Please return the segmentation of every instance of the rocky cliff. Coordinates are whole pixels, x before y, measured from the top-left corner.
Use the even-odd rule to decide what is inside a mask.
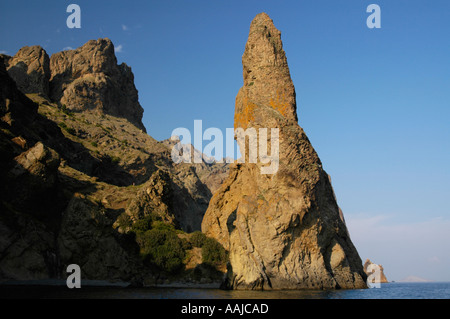
[[[49,57],[43,48],[39,46],[26,46],[19,50],[14,57],[7,57],[6,55],[4,61],[8,70],[9,75],[13,78],[20,90],[25,93],[40,93],[45,96],[49,96],[49,82],[51,75],[49,65],[50,61]]]
[[[117,61],[114,51],[113,43],[108,39],[90,40],[78,49],[59,52],[51,56],[50,61],[51,76],[50,83],[50,93],[52,100],[58,101],[72,111],[90,110],[127,119],[145,132],[145,128],[141,121],[142,119],[143,109],[139,103],[137,90],[134,84],[134,77],[130,67],[123,63],[117,66]]]
[[[237,94],[234,121],[235,128],[279,128],[279,170],[274,174],[261,174],[262,163],[236,163],[230,166],[230,174],[212,198],[202,223],[202,231],[218,240],[229,252],[230,263],[225,287],[236,289],[293,289],[364,288],[366,278],[359,255],[351,241],[345,224],[339,210],[329,178],[318,156],[297,120],[296,96],[282,44],[280,34],[267,14],[261,13],[255,17],[251,24],[248,39],[242,59],[244,84]],[[241,152],[249,148],[248,140],[238,140]]]
[[[53,54],[50,58],[42,47],[38,46],[23,47],[13,57],[2,55],[9,75],[16,83],[20,91],[27,94],[32,93],[37,93],[73,112],[89,111],[99,114],[107,114],[126,119],[140,129],[146,131],[142,121],[143,110],[138,99],[138,92],[134,84],[134,76],[129,66],[124,63],[118,65],[114,50],[114,45],[109,39],[91,40],[78,49],[64,51]]]
[[[367,275],[368,276],[373,275],[371,282],[374,283],[388,283],[388,281],[384,273],[384,269],[382,265],[375,264],[368,259],[367,259],[364,264],[364,271]]]
[[[199,230],[211,195],[211,189],[199,175],[205,169],[192,164],[175,165],[171,160],[169,147],[146,134],[142,122],[142,109],[139,103],[131,69],[124,64],[117,65],[112,43],[107,39],[90,41],[80,48],[55,54],[50,58],[41,47],[24,47],[13,57],[0,55],[0,280],[66,278],[65,267],[73,262],[81,267],[83,279],[133,282],[137,284],[159,284],[174,275],[187,279],[195,272],[194,280],[203,274],[205,269],[190,263],[190,273],[183,273],[183,257],[195,248],[201,262],[200,248],[191,246],[188,233]],[[157,239],[152,247],[164,246],[175,245],[169,255],[155,256],[147,244]],[[217,275],[208,268],[206,281]],[[181,272],[167,274],[167,268]]]

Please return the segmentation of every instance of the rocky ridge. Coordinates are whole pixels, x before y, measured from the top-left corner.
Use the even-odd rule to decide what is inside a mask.
[[[165,273],[143,258],[141,242],[148,238],[141,234],[136,237],[133,225],[149,221],[146,229],[171,235],[176,231],[189,233],[200,229],[202,218],[211,196],[211,191],[198,175],[196,165],[186,164],[175,165],[170,158],[170,148],[146,134],[141,121],[142,109],[139,104],[130,68],[123,64],[118,67],[111,42],[107,38],[89,42],[80,48],[55,54],[50,59],[41,47],[22,48],[14,57],[0,55],[0,149],[1,191],[0,202],[0,281],[11,279],[16,280],[58,278],[66,278],[65,266],[72,263],[81,265],[83,279],[131,282],[137,284],[162,284],[174,276]],[[199,265],[199,269],[193,264],[190,272],[177,274],[177,280],[193,280],[206,271],[205,280],[213,280],[217,274]],[[183,251],[190,251],[189,236],[185,234]]]
[[[78,49],[64,51],[51,55],[50,62],[51,77],[50,82],[50,93],[52,100],[58,101],[72,111],[92,110],[97,112],[125,118],[145,132],[145,128],[142,122],[143,109],[139,103],[137,90],[134,84],[134,77],[130,67],[124,63],[118,65],[112,41],[105,39],[91,40]]]

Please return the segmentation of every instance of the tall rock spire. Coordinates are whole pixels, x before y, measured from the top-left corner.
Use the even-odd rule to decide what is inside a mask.
[[[364,288],[366,276],[363,270],[362,262],[350,238],[336,201],[329,177],[322,167],[322,163],[303,130],[297,123],[295,90],[290,75],[285,53],[282,47],[281,35],[267,14],[261,12],[252,21],[248,39],[242,59],[244,84],[237,94],[235,110],[234,128],[279,128],[279,169],[274,175],[261,174],[262,163],[236,163],[231,165],[229,176],[212,198],[202,223],[202,231],[218,240],[229,251],[230,263],[225,285],[234,289],[285,289]],[[238,140],[241,151],[248,147],[245,140]]]
[[[256,106],[269,106],[278,111],[286,118],[292,120],[297,121],[295,93],[295,89],[291,79],[285,52],[282,47],[281,34],[275,27],[272,21],[268,15],[264,13],[260,13],[252,20],[248,39],[242,59],[244,84],[238,95],[235,112],[235,128],[240,127],[247,127],[249,121],[254,120],[253,111]]]

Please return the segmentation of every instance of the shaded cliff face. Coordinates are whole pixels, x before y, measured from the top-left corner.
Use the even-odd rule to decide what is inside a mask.
[[[78,49],[59,52],[51,56],[50,61],[51,76],[50,83],[50,95],[53,101],[58,101],[72,111],[92,110],[97,112],[125,118],[145,132],[145,128],[142,122],[143,109],[138,100],[138,92],[134,84],[134,76],[130,67],[123,63],[117,66],[117,60],[115,56],[113,43],[108,39],[90,40]]]
[[[5,63],[9,74],[16,83],[20,91],[24,93],[42,93],[45,97],[49,95],[50,66],[49,65],[50,61],[49,57],[43,48],[39,46],[27,46],[20,49],[15,56],[6,58]]]
[[[248,41],[242,58],[243,66],[244,85],[237,93],[235,111],[235,128],[279,128],[279,169],[274,175],[262,175],[260,168],[265,164],[257,163],[231,164],[229,176],[212,198],[202,223],[202,231],[218,240],[229,251],[230,265],[226,286],[235,289],[365,288],[365,277],[360,257],[350,239],[338,206],[328,177],[317,154],[297,121],[295,94],[279,32],[267,14],[263,13],[256,16],[251,24]],[[238,142],[241,150],[249,146],[242,141]]]
[[[118,187],[102,183],[97,184],[95,179],[68,165],[81,161],[86,163],[100,161],[89,155],[88,151],[82,145],[66,137],[56,123],[41,114],[42,108],[52,108],[55,114],[60,113],[59,109],[37,94],[28,95],[39,101],[46,101],[46,105],[34,102],[16,87],[17,79],[13,80],[7,72],[3,59],[0,58],[0,236],[0,281],[9,279],[24,280],[58,278],[65,273],[65,267],[72,262],[83,266],[83,278],[111,280],[138,280],[151,275],[133,251],[125,248],[120,235],[112,227],[116,213],[98,204],[95,193],[97,189],[109,189]],[[24,92],[35,91],[36,88],[25,88]],[[34,83],[29,79],[22,83]],[[30,58],[30,66],[35,59]],[[83,154],[77,159],[77,154]]]

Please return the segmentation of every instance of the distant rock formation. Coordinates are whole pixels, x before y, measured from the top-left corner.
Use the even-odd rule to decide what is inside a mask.
[[[433,282],[433,280],[431,280],[416,276],[409,276],[407,277],[406,277],[401,280],[398,281],[401,282],[418,283],[423,282]]]
[[[372,283],[388,283],[388,281],[384,273],[384,269],[382,265],[375,264],[368,259],[367,259],[364,264],[364,272],[369,276],[372,274],[374,274],[372,281]]]
[[[291,289],[366,288],[365,275],[360,258],[351,240],[335,199],[328,175],[323,169],[321,162],[303,130],[297,123],[296,97],[280,35],[267,14],[261,13],[252,20],[248,39],[242,59],[244,84],[237,94],[234,121],[235,128],[279,128],[279,171],[273,175],[261,175],[260,170],[264,163],[232,163],[229,176],[213,196],[202,223],[202,231],[215,238],[229,251],[230,265],[225,286],[234,289]],[[241,152],[249,146],[242,141],[238,141]]]
[[[222,163],[217,162],[214,158],[209,157],[199,151],[200,150],[195,149],[193,145],[189,145],[190,149],[190,160],[184,153],[182,158],[186,157],[186,162],[194,163],[196,173],[200,179],[208,188],[212,194],[218,189],[223,182],[228,176],[229,170],[229,164],[225,158]],[[176,137],[161,141],[166,145],[172,150],[175,145],[180,142],[179,137]],[[202,159],[201,163],[195,163],[193,159],[196,157]]]

